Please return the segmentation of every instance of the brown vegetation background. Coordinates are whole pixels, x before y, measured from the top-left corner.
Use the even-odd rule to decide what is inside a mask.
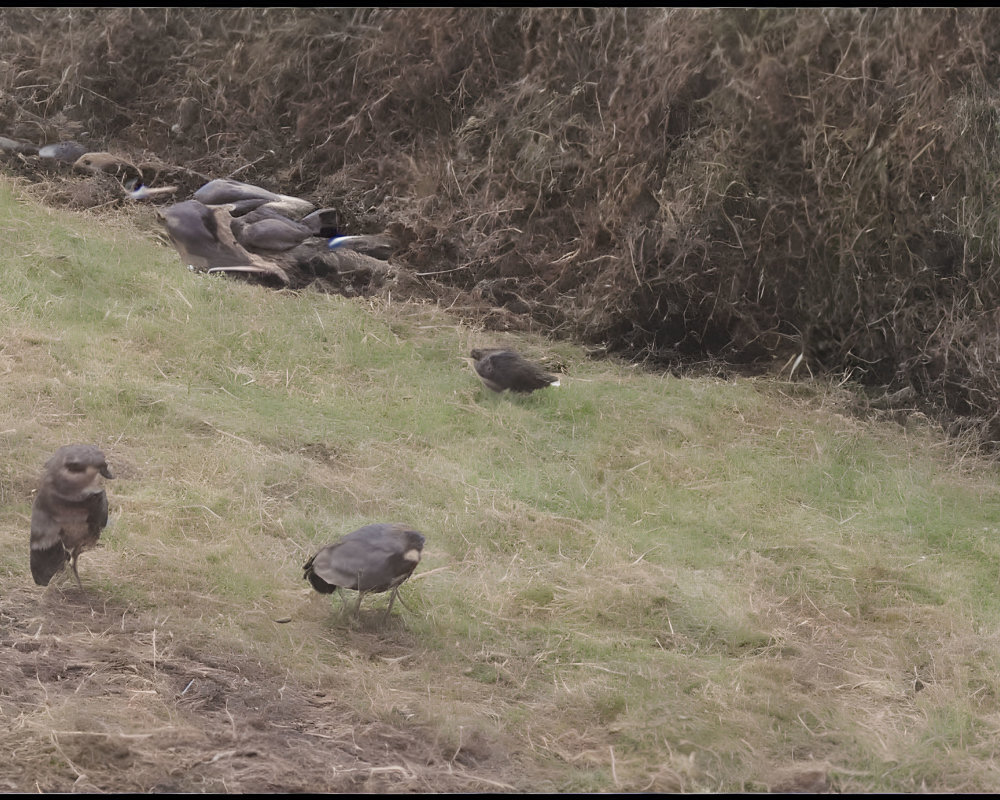
[[[393,229],[401,235],[403,279],[392,288],[476,311],[489,324],[542,329],[656,365],[675,366],[701,362],[780,365],[801,353],[809,370],[841,373],[886,392],[913,389],[921,405],[989,448],[1000,444],[1000,327],[996,193],[1000,164],[1000,17],[994,9],[175,9],[7,9],[0,10],[0,132],[42,143],[69,138],[131,157],[184,166],[208,177],[236,177],[339,208],[347,233]]]

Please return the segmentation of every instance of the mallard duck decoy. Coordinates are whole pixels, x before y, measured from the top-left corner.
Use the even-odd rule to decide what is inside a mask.
[[[297,218],[310,213],[316,208],[313,204],[301,198],[271,192],[261,187],[229,179],[213,179],[194,192],[193,199],[209,206],[236,204],[246,200],[260,199],[268,206],[289,216]]]
[[[232,229],[237,242],[252,252],[275,253],[293,249],[313,237],[329,237],[337,234],[337,211],[331,208],[315,209],[314,205],[300,198],[274,193],[257,186],[227,179],[216,179],[205,184],[193,195],[194,199],[210,207],[225,207],[232,218]]]
[[[236,239],[250,251],[259,250],[270,252],[278,252],[291,249],[314,237],[326,237],[336,231],[337,213],[332,208],[319,209],[298,220],[291,219],[269,205],[262,205],[240,216],[234,216],[231,226]]]
[[[306,226],[295,221],[279,215],[278,217],[258,219],[248,223],[239,217],[233,218],[232,229],[237,241],[249,250],[260,250],[272,252],[281,252],[298,246],[315,234]]]
[[[77,560],[83,549],[96,545],[108,519],[108,502],[106,493],[98,480],[99,475],[109,479],[114,477],[108,467],[104,453],[94,445],[75,444],[60,447],[46,463],[32,510],[30,526],[30,567],[35,584],[46,586],[69,560],[78,585],[82,589],[77,569]]]
[[[400,585],[412,574],[420,559],[425,540],[424,535],[403,524],[376,523],[367,525],[348,534],[336,543],[321,548],[304,566],[304,578],[320,593],[329,594],[339,589],[357,590],[359,594],[354,614],[359,615],[362,598],[365,594],[392,591],[386,616],[390,613]]]
[[[390,257],[397,247],[397,242],[391,234],[383,233],[383,234],[335,236],[329,240],[328,245],[329,250],[352,250],[377,259],[386,260]]]
[[[528,393],[551,385],[559,386],[559,377],[547,373],[542,367],[526,360],[512,349],[474,349],[470,352],[473,367],[485,386],[491,390],[498,393],[507,390],[519,393]]]
[[[290,217],[280,209],[259,198],[255,198],[225,205],[231,209],[231,215],[245,225],[271,219],[288,220],[299,223],[308,228],[310,235],[326,238],[337,235],[338,217],[337,211],[332,208],[321,208],[301,217]]]
[[[118,178],[123,184],[127,182],[134,184],[142,180],[142,173],[135,165],[124,159],[107,152],[86,152],[74,161],[74,169],[84,172],[109,174]]]
[[[9,138],[4,136],[0,136],[0,151],[7,153],[18,153],[24,155],[37,155],[39,151],[38,147],[31,143]]]
[[[124,185],[126,199],[134,201],[155,200],[175,194],[179,187],[175,186],[151,187],[146,186],[140,179],[136,181],[126,181]]]
[[[210,272],[239,272],[274,276],[286,286],[290,282],[287,273],[277,264],[247,250],[237,242],[231,229],[232,219],[227,209],[222,206],[211,208],[194,199],[166,207],[157,212],[167,228],[168,235],[186,265],[196,270]]]
[[[38,150],[39,157],[43,158],[72,164],[83,155],[89,151],[88,148],[74,141],[63,141],[42,146]]]

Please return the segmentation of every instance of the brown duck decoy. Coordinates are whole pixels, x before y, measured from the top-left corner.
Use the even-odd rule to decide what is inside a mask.
[[[80,156],[74,163],[74,170],[98,174],[102,173],[112,175],[119,179],[124,184],[134,185],[142,181],[142,173],[135,165],[124,159],[107,152],[88,152]]]

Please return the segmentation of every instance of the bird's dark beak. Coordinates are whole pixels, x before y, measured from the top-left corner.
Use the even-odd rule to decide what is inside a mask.
[[[100,474],[109,479],[113,479],[114,475],[110,471],[107,465],[105,464],[100,467]]]

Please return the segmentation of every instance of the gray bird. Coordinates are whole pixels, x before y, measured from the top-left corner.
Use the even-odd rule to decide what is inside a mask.
[[[82,587],[77,569],[77,560],[81,551],[96,544],[108,520],[108,499],[98,477],[113,478],[102,451],[94,445],[75,444],[61,447],[46,462],[32,510],[30,544],[30,568],[36,584],[44,586],[70,561],[78,586]]]
[[[559,378],[547,373],[539,366],[525,359],[513,350],[505,349],[474,349],[470,352],[473,367],[485,386],[495,392],[502,392],[508,389],[513,392],[526,393],[552,385],[559,386]]]
[[[367,592],[378,593],[393,590],[385,616],[390,613],[400,585],[409,578],[419,561],[425,541],[424,535],[403,524],[376,523],[367,525],[348,534],[336,543],[323,547],[304,565],[304,576],[319,593],[329,594],[339,589],[353,589],[359,593],[354,615],[359,615],[362,598]]]

